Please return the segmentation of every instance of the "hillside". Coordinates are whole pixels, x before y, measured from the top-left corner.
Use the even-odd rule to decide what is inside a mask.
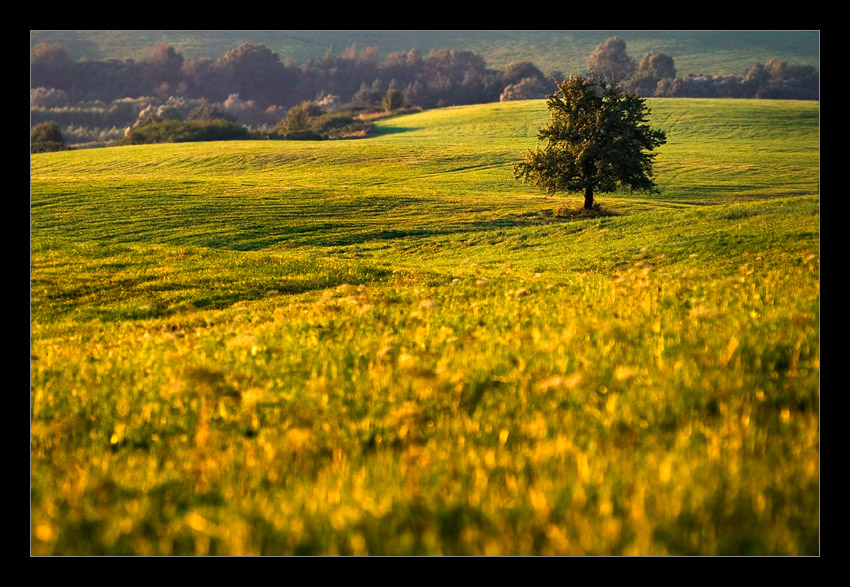
[[[58,125],[53,141],[33,144],[35,152],[65,144],[78,148],[105,146],[123,141],[129,128],[164,116],[170,121],[204,117],[223,118],[265,135],[282,122],[289,133],[342,134],[369,131],[368,125],[340,119],[346,113],[381,111],[388,93],[396,92],[397,107],[427,108],[544,98],[552,89],[552,78],[592,69],[595,75],[614,75],[609,68],[618,63],[631,64],[616,73],[626,89],[647,97],[819,100],[819,32],[797,32],[624,32],[622,42],[609,36],[618,32],[433,31],[32,31],[30,111],[31,126]],[[309,102],[311,111],[327,113],[324,129],[305,128],[297,115],[283,123],[290,109]],[[138,133],[185,134],[200,131],[167,121],[174,133],[150,128]],[[588,57],[604,42],[613,41],[608,55],[589,63]],[[213,128],[204,127],[205,137],[212,139]],[[146,142],[142,137],[127,137],[128,142]],[[227,129],[231,136],[245,129]],[[347,131],[336,126],[354,125]]]
[[[171,44],[188,59],[203,57],[215,59],[242,43],[263,44],[282,57],[301,65],[310,57],[319,61],[330,47],[337,53],[353,44],[360,49],[370,46],[378,47],[381,60],[392,52],[419,48],[424,54],[433,49],[464,49],[479,52],[491,68],[502,69],[511,62],[527,60],[534,63],[546,74],[556,71],[567,73],[582,71],[589,56],[596,46],[612,36],[618,36],[626,41],[630,55],[637,60],[650,51],[662,52],[674,58],[679,74],[742,75],[752,65],[776,58],[798,65],[811,65],[819,68],[820,36],[818,31],[556,31],[524,30],[418,31],[414,30],[342,31],[118,31],[32,31],[30,35],[31,46],[44,42],[63,42],[74,59],[145,59],[158,41]]]
[[[544,102],[529,101],[446,108],[380,120],[378,136],[354,141],[248,141],[131,146],[32,155],[31,167],[31,550],[38,555],[819,555],[819,103],[787,101],[650,99],[651,121],[669,135],[656,160],[660,195],[600,194],[603,214],[578,216],[579,196],[545,196],[511,179],[510,169],[548,118]]]
[[[481,220],[497,214],[525,213],[529,206],[550,207],[564,198],[546,199],[511,178],[511,167],[525,149],[535,147],[537,129],[548,119],[543,100],[449,108],[378,121],[379,136],[372,139],[334,142],[234,141],[204,145],[156,145],[108,149],[100,153],[58,155],[33,159],[32,200],[35,209],[34,236],[73,234],[88,239],[148,240],[208,246],[219,241],[225,248],[262,248],[272,242],[290,243],[334,242],[350,230],[366,233],[388,229],[432,229],[456,221],[460,206]],[[780,101],[741,101],[650,99],[654,120],[670,137],[658,156],[656,167],[662,194],[650,201],[698,203],[818,193],[818,104]],[[395,225],[386,219],[387,205],[395,212]],[[50,206],[41,209],[43,194],[51,194]],[[165,217],[148,216],[161,208],[170,212]],[[209,212],[195,218],[200,208]]]

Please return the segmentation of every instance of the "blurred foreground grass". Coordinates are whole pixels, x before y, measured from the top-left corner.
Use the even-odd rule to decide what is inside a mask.
[[[490,106],[447,121],[457,108],[385,123],[412,128],[370,141],[288,146],[300,155],[262,171],[276,145],[226,145],[211,163],[209,147],[184,145],[33,157],[31,321],[32,554],[91,555],[443,554],[456,555],[816,555],[819,551],[819,227],[817,184],[817,128],[801,124],[798,166],[761,170],[770,153],[746,148],[747,144],[771,145],[771,127],[792,116],[762,116],[760,102],[736,126],[758,126],[729,139],[729,167],[753,169],[748,175],[716,170],[716,200],[681,178],[665,188],[670,197],[648,200],[620,194],[602,200],[609,216],[565,218],[552,213],[558,201],[524,193],[504,174],[522,133],[503,120],[539,121],[539,105]],[[702,140],[674,142],[659,168],[694,165],[694,175],[709,176],[708,123]],[[671,122],[699,113],[688,101],[664,101],[657,116]],[[392,163],[394,153],[433,168],[432,180]],[[470,153],[478,127],[493,133],[462,171],[461,153]]]

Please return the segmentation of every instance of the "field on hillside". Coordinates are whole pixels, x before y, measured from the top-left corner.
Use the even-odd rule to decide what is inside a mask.
[[[649,100],[653,123],[668,134],[655,165],[658,196],[621,193],[598,196],[606,215],[587,217],[563,211],[581,206],[580,196],[547,197],[512,179],[511,168],[549,118],[544,101],[516,102],[436,110],[379,121],[380,135],[366,140],[314,142],[261,141],[136,146],[32,155],[31,163],[31,552],[35,555],[663,555],[817,555],[819,551],[819,104],[812,102],[680,100]]]

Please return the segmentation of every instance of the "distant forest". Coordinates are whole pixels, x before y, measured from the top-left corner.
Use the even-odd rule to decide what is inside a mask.
[[[389,93],[393,104],[425,109],[445,106],[540,98],[554,90],[554,83],[573,73],[581,73],[617,79],[622,85],[647,97],[696,97],[819,100],[819,73],[813,66],[798,66],[775,59],[753,65],[741,76],[677,76],[673,58],[654,51],[637,60],[628,55],[625,42],[615,37],[601,43],[589,57],[585,72],[545,72],[529,61],[513,62],[501,70],[488,68],[483,57],[474,51],[450,49],[434,50],[423,56],[417,48],[391,53],[379,64],[377,47],[349,47],[336,55],[330,48],[321,60],[311,58],[301,65],[285,60],[263,45],[242,44],[217,59],[185,59],[173,46],[161,43],[153,47],[148,58],[141,60],[73,60],[64,44],[43,42],[31,49],[31,126],[50,121],[61,127],[68,143],[78,146],[99,146],[119,140],[144,113],[148,120],[195,117],[204,111],[256,130],[278,128],[293,108],[303,115],[305,103],[316,105],[324,112],[343,107],[367,110],[385,110]]]

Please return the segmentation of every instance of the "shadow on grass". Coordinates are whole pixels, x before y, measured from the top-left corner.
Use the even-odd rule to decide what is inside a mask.
[[[541,211],[541,216],[545,218],[550,218],[554,220],[569,220],[616,216],[620,214],[601,206],[597,201],[590,210],[583,207],[571,207],[564,205],[557,206],[552,209],[546,209]]]
[[[383,126],[377,127],[376,132],[373,136],[381,136],[386,135],[399,134],[412,131],[420,130],[420,127],[404,126],[397,126],[381,125]]]
[[[343,247],[411,238],[445,237],[453,235],[475,233],[569,222],[581,222],[620,214],[597,205],[591,210],[561,206],[550,209],[503,215],[491,218],[466,222],[450,222],[439,225],[435,222],[399,228],[372,228],[357,226],[345,221],[333,222],[325,221],[314,224],[291,225],[278,228],[279,232],[275,232],[273,228],[260,226],[231,237],[220,237],[193,244],[218,249],[245,251],[254,251],[282,245],[293,246]]]
[[[31,302],[31,312],[39,321],[48,322],[71,317],[82,320],[100,320],[106,322],[163,318],[188,311],[226,309],[240,302],[248,302],[279,295],[294,295],[336,287],[345,284],[364,285],[385,279],[393,270],[364,263],[325,263],[320,258],[284,265],[276,256],[249,258],[213,255],[209,261],[202,260],[192,265],[184,265],[172,278],[166,279],[155,273],[117,279],[109,268],[101,268],[77,279],[65,275],[35,278],[33,282],[35,287]],[[210,267],[227,267],[211,276],[206,274]]]

